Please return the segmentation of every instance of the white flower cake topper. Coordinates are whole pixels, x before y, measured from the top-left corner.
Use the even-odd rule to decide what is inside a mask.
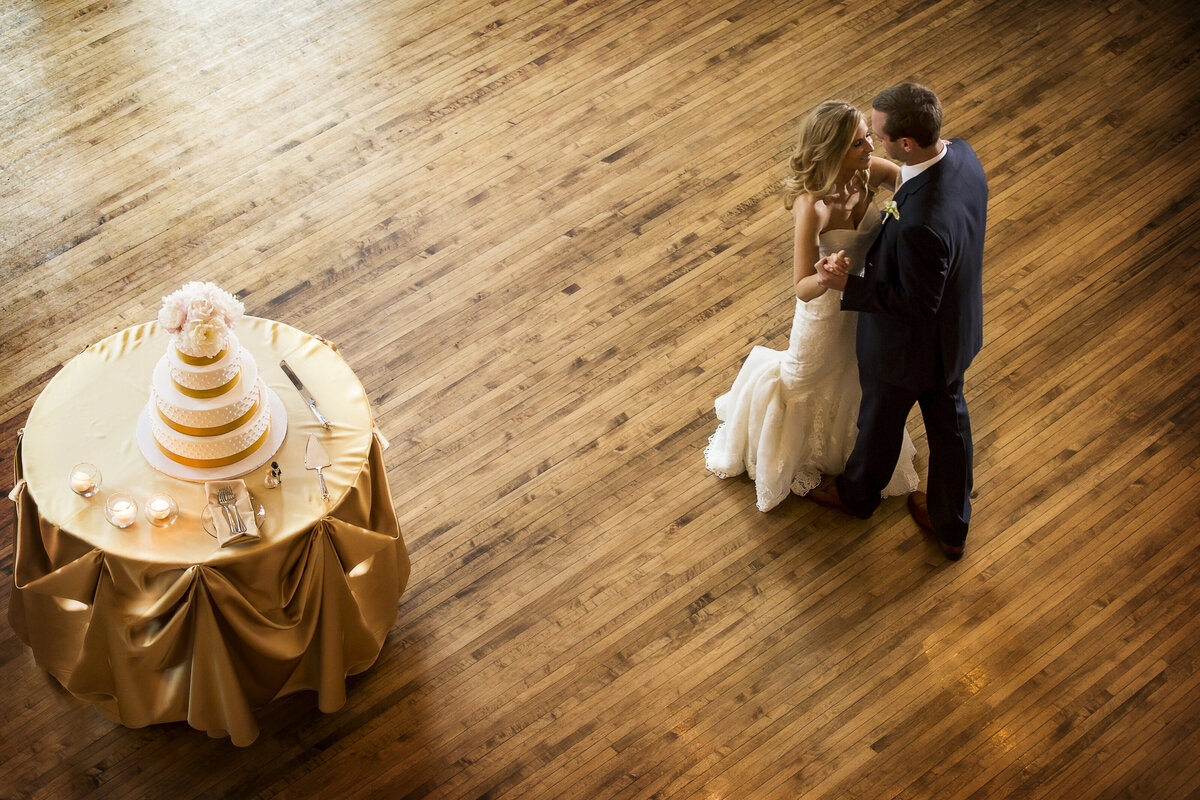
[[[244,305],[230,293],[209,282],[192,281],[164,298],[158,316],[158,322],[166,331],[174,336],[176,347],[185,354],[196,357],[211,357],[217,355],[226,344],[227,335],[244,313]]]
[[[884,222],[886,222],[889,216],[899,221],[900,216],[897,203],[893,200],[888,200],[883,207],[883,214]]]

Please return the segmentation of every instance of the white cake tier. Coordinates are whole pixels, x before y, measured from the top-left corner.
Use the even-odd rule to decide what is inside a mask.
[[[154,441],[167,457],[181,464],[198,468],[217,467],[242,460],[259,448],[268,437],[271,419],[271,413],[265,384],[256,377],[253,383],[247,382],[251,388],[251,404],[254,410],[247,420],[231,430],[214,435],[197,435],[181,432],[167,425],[159,414],[161,402],[156,406],[154,397],[149,401],[147,412]]]
[[[146,404],[139,415],[136,430],[136,440],[143,455],[152,467],[162,473],[181,480],[197,482],[216,480],[225,480],[242,476],[270,462],[277,453],[287,435],[287,415],[283,404],[277,393],[266,387],[264,402],[270,409],[271,418],[265,443],[239,461],[216,467],[196,467],[184,465],[168,457],[155,439],[151,430],[150,419],[158,413],[151,403]]]
[[[180,385],[189,389],[205,391],[212,390],[228,383],[236,377],[242,361],[240,356],[243,350],[232,332],[227,332],[225,346],[219,355],[211,359],[199,358],[187,355],[181,352],[173,336],[165,357],[169,366],[171,378]]]
[[[182,433],[213,433],[210,429],[235,427],[244,423],[260,397],[255,385],[258,379],[257,365],[250,353],[240,347],[234,365],[239,368],[234,375],[234,381],[224,393],[213,397],[195,397],[184,393],[171,376],[173,370],[169,355],[165,355],[157,362],[152,378],[151,400],[165,419],[160,421]]]

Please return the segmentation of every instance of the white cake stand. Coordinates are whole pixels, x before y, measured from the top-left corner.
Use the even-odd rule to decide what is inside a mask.
[[[153,437],[149,420],[150,408],[149,404],[142,409],[136,428],[136,438],[142,454],[153,468],[171,477],[192,482],[199,482],[230,479],[242,476],[270,462],[282,444],[287,432],[287,413],[282,401],[272,389],[264,387],[267,394],[270,413],[270,424],[266,440],[258,449],[240,461],[222,467],[204,468],[191,467],[172,461],[158,447]]]

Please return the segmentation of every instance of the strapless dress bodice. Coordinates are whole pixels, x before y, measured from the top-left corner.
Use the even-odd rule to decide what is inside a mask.
[[[872,203],[857,228],[833,229],[822,232],[818,235],[819,255],[823,257],[843,250],[850,262],[849,273],[855,275],[863,275],[866,254],[878,233],[882,222],[882,214]],[[798,300],[797,312],[813,316],[824,317],[840,312],[841,291],[828,291],[808,302]],[[853,324],[848,319],[846,324]]]
[[[863,275],[866,254],[874,240],[882,224],[882,213],[872,203],[857,228],[833,229],[820,233],[818,239],[819,253],[822,257],[843,249],[851,262],[849,271],[855,275]]]

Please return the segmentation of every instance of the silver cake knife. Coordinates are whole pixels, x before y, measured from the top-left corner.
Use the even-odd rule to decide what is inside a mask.
[[[291,382],[299,392],[306,403],[312,411],[324,428],[331,429],[331,424],[316,406],[316,402],[312,395],[285,361],[281,359],[280,366]]]

